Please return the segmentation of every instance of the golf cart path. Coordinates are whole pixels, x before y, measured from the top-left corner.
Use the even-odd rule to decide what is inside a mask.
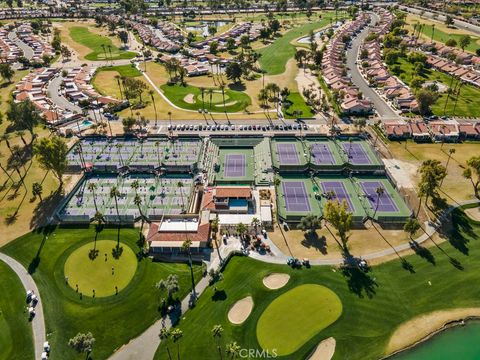
[[[158,320],[141,334],[117,350],[108,360],[151,360],[160,344],[160,340],[158,335],[162,327],[171,328],[172,324],[168,318]],[[274,255],[262,255],[256,252],[249,252],[242,250],[240,241],[234,238],[230,238],[226,246],[220,247],[221,257],[225,259],[234,253],[242,252],[252,258],[269,263],[286,264],[288,256],[282,253],[269,238],[263,239],[270,247]],[[479,203],[479,199],[473,199],[458,203],[446,209],[436,222],[433,223],[425,222],[425,233],[415,240],[418,244],[423,243],[439,229],[444,219],[455,209],[464,205]],[[379,258],[405,250],[410,249],[410,244],[406,243],[395,247],[372,253],[362,257],[367,260]],[[322,260],[311,260],[310,265],[341,265],[344,261],[343,257],[338,259]],[[204,276],[197,284],[195,288],[195,297],[198,298],[209,285],[208,278]],[[183,318],[188,310],[192,295],[191,293],[181,301],[181,317]],[[220,266],[219,256],[214,250],[208,269]]]
[[[421,236],[414,240],[418,245],[426,241],[438,231],[442,224],[442,223],[451,212],[457,208],[466,205],[480,203],[479,199],[473,199],[460,202],[450,207],[443,212],[436,222],[425,222],[425,231]],[[262,255],[256,252],[250,252],[248,256],[255,259],[269,263],[281,264],[285,264],[290,256],[286,255],[277,248],[270,239],[266,238],[265,241],[271,248],[274,256]],[[410,243],[408,242],[397,246],[383,250],[375,252],[362,256],[362,259],[369,260],[376,259],[390,255],[406,250],[411,249]],[[310,260],[310,265],[339,265],[344,263],[344,258],[339,258],[337,259],[332,259],[324,260],[318,259]]]
[[[158,320],[137,337],[132,339],[120,348],[113,354],[109,358],[109,360],[149,360],[153,359],[160,342],[159,334],[162,327],[169,329],[173,326],[170,320],[167,316],[166,318]],[[220,268],[222,261],[219,259],[225,259],[233,253],[240,252],[241,244],[239,240],[235,238],[231,238],[226,245],[219,248],[220,254],[216,251],[212,252],[210,261],[207,266],[207,270]],[[195,294],[190,293],[181,301],[181,314],[181,320],[189,309],[189,305],[193,296],[197,299],[209,285],[209,279],[206,275],[195,285]]]
[[[43,345],[46,340],[45,325],[42,303],[39,291],[33,279],[24,267],[14,259],[0,252],[0,260],[6,263],[17,275],[20,279],[25,289],[25,294],[27,290],[33,290],[39,300],[35,308],[36,315],[31,322],[32,326],[35,352],[35,359],[41,359],[41,355],[43,351]]]
[[[138,70],[142,73],[144,77],[158,94],[162,97],[162,99],[166,101],[169,105],[178,110],[195,113],[199,113],[198,110],[194,110],[182,108],[176,105],[172,102],[169,99],[163,92],[160,88],[156,86],[147,73],[140,68],[140,63],[136,63],[135,65]],[[276,112],[276,109],[270,109],[266,110],[260,110],[249,112],[249,114],[254,114],[268,112]],[[228,112],[229,115],[244,115],[246,112]],[[225,112],[208,112],[211,114],[217,115],[221,114],[225,114]]]

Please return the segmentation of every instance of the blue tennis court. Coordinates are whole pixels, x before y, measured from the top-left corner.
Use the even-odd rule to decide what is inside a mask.
[[[285,182],[285,180],[282,184],[283,193],[285,200],[285,206],[287,211],[292,212],[310,212],[311,210],[310,204],[306,189],[304,182],[298,181],[291,181]]]
[[[361,182],[362,188],[366,195],[372,208],[377,210],[381,212],[397,212],[399,211],[394,201],[386,189],[381,182],[372,181]],[[383,188],[383,195],[378,196],[377,192],[377,188]],[[378,204],[376,203],[378,199]]]
[[[293,143],[278,143],[277,146],[277,151],[279,159],[280,164],[285,165],[298,165],[300,162],[296,145]]]
[[[225,158],[224,175],[225,178],[240,177],[244,177],[246,173],[246,160],[244,154],[226,154]]]
[[[343,149],[348,158],[348,162],[352,164],[359,165],[367,165],[372,164],[371,160],[363,147],[361,143],[342,143]]]
[[[327,198],[329,197],[329,192],[334,194],[333,198],[341,202],[345,200],[348,206],[348,211],[354,212],[355,209],[351,201],[349,196],[343,183],[338,181],[322,181],[321,184],[324,194],[326,194]],[[333,200],[330,197],[329,200]]]
[[[326,144],[313,144],[312,147],[312,157],[313,163],[317,164],[318,165],[328,165],[335,164],[335,161],[332,153],[328,145]]]

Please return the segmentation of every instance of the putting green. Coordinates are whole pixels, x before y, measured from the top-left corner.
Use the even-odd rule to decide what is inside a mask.
[[[119,258],[115,259],[112,254],[112,250],[116,248],[118,242],[110,240],[96,241],[96,248],[98,251],[98,256],[92,261],[88,255],[94,246],[93,242],[82,246],[74,251],[67,259],[64,266],[64,274],[68,279],[69,284],[74,290],[78,284],[78,291],[87,296],[93,296],[93,289],[96,297],[102,297],[114,295],[116,291],[115,286],[117,286],[119,292],[126,287],[132,279],[137,269],[137,259],[131,248],[125,244],[120,244],[123,250]]]
[[[212,94],[212,104],[222,104],[223,106],[223,97],[221,92],[219,91],[214,91]],[[209,103],[210,101],[210,94],[208,93],[204,93],[204,99],[206,103]],[[200,103],[202,99],[201,94],[199,95],[197,95],[197,101],[200,101]],[[225,101],[227,102],[230,98],[226,93],[225,96]]]
[[[335,322],[340,316],[342,312],[342,303],[338,296],[328,288],[320,285],[310,284],[305,284],[292,289],[277,298],[264,310],[257,323],[257,339],[262,348],[270,351],[276,349],[277,354],[281,356],[291,354],[297,350],[307,341],[319,332]]]

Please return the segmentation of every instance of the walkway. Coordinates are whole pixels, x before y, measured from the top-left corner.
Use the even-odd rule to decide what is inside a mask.
[[[33,279],[22,265],[14,259],[0,252],[0,260],[6,263],[17,275],[21,281],[26,293],[27,290],[33,290],[37,296],[38,300],[35,310],[36,314],[32,322],[32,326],[35,351],[35,359],[41,359],[41,355],[43,351],[43,345],[46,340],[45,325],[42,303],[39,291]]]
[[[349,70],[353,84],[357,86],[364,96],[366,98],[372,101],[379,116],[383,120],[397,120],[402,119],[379,94],[372,88],[369,85],[362,75],[357,65],[357,60],[359,49],[361,45],[370,32],[370,25],[362,30],[362,32],[352,40],[351,46],[347,51],[346,58],[347,56],[347,67]],[[375,25],[378,20],[378,15],[373,14],[373,20],[371,25]]]
[[[459,207],[466,205],[478,203],[480,202],[478,199],[473,199],[458,203],[455,205],[450,207],[446,210],[443,213],[435,223],[425,222],[425,233],[415,240],[416,243],[421,244],[426,241],[438,231],[442,224],[442,223],[452,211]],[[408,242],[397,246],[383,250],[371,253],[362,257],[363,259],[368,260],[377,259],[411,249],[410,243]],[[289,256],[285,255],[281,251],[277,249],[277,254],[274,256],[266,256],[252,251],[248,256],[261,261],[277,264],[285,264]],[[344,261],[343,257],[336,259],[323,260],[319,259],[309,261],[311,265],[341,265]]]
[[[169,317],[158,320],[145,331],[136,338],[131,340],[130,342],[122,347],[109,358],[109,360],[152,360],[160,342],[159,334],[162,327],[171,328],[172,323]],[[225,259],[233,253],[241,251],[241,244],[239,240],[233,237],[228,240],[226,245],[220,247],[220,255],[222,259]],[[195,288],[195,297],[198,298],[209,285],[209,279],[207,275],[201,279],[197,284]],[[210,262],[208,262],[207,271],[212,268],[217,269],[220,265],[220,260],[218,256],[218,252],[215,250],[211,252]],[[189,309],[189,305],[193,296],[190,292],[189,295],[182,300],[181,305],[180,316],[183,316]]]

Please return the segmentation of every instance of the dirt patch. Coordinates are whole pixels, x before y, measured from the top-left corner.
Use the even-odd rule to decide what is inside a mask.
[[[281,273],[273,273],[263,278],[263,284],[268,288],[272,290],[275,290],[281,288],[287,284],[290,278],[290,275]]]
[[[418,167],[414,164],[407,162],[395,159],[383,159],[386,167],[390,172],[394,178],[399,188],[415,189],[415,178],[417,171]]]
[[[195,103],[195,99],[193,94],[188,94],[184,97],[183,101],[189,104],[193,104]]]
[[[254,305],[253,300],[251,296],[248,296],[236,302],[228,312],[228,318],[231,323],[238,325],[243,323],[249,316],[252,310]]]
[[[477,208],[471,208],[463,210],[465,211],[465,212],[471,219],[476,221],[480,221],[480,207],[475,207]]]
[[[317,346],[315,350],[308,358],[308,360],[328,360],[332,359],[333,356],[335,351],[336,344],[336,340],[332,337],[330,337],[320,342]]]
[[[438,311],[423,315],[417,317],[401,324],[395,331],[391,337],[387,347],[386,354],[390,354],[406,348],[428,338],[451,323],[465,319],[469,317],[480,317],[480,308],[460,308],[462,309],[457,309]]]

